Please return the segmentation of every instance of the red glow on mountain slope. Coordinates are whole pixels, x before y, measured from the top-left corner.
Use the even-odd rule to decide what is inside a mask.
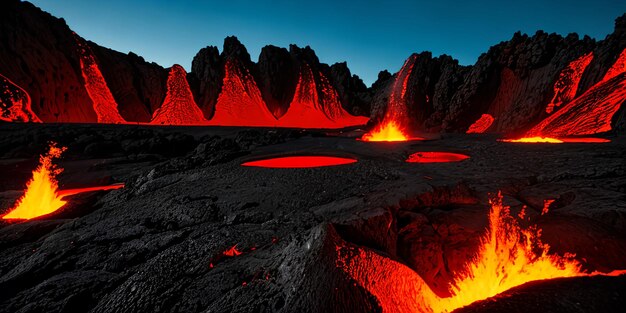
[[[541,230],[534,226],[523,228],[516,218],[512,216],[508,207],[502,204],[502,195],[499,195],[490,201],[489,224],[473,259],[468,260],[464,271],[455,273],[455,278],[449,282],[450,297],[442,297],[436,294],[422,277],[406,266],[390,258],[382,256],[370,249],[354,246],[347,243],[337,246],[337,266],[350,276],[358,285],[371,293],[381,307],[383,312],[426,312],[431,313],[450,312],[480,300],[490,298],[514,287],[533,281],[565,277],[603,275],[612,276],[623,275],[625,271],[615,271],[605,274],[596,272],[592,273],[583,272],[579,263],[571,253],[561,256],[549,253],[550,246],[541,241]]]
[[[566,68],[562,70],[554,86],[554,95],[551,101],[546,108],[546,113],[552,113],[554,109],[564,103],[567,103],[573,99],[576,95],[579,83],[586,68],[593,59],[593,53],[590,52],[576,60],[571,62]]]
[[[63,190],[58,190],[58,183],[56,177],[63,170],[54,165],[53,160],[59,158],[66,148],[56,146],[56,144],[52,143],[47,154],[40,156],[40,164],[33,172],[32,178],[27,182],[25,192],[23,196],[19,198],[14,207],[10,209],[8,214],[4,215],[2,219],[30,219],[55,212],[67,203],[64,197],[80,193],[104,190],[111,190],[123,188],[125,184],[117,184],[113,185]]]
[[[6,77],[0,74],[0,121],[15,122],[34,122],[41,123],[41,121],[31,109],[31,99],[28,93],[22,88]]]
[[[407,129],[409,125],[409,119],[406,104],[406,95],[408,86],[408,82],[415,64],[416,56],[414,54],[406,60],[401,69],[397,74],[392,87],[385,114],[381,122],[361,138],[364,141],[407,141],[410,137],[407,133]]]
[[[447,152],[417,152],[410,155],[406,161],[406,162],[411,163],[444,163],[457,162],[465,160],[471,158],[468,156],[463,154]]]
[[[247,162],[243,163],[242,166],[273,168],[309,168],[333,166],[356,163],[357,159],[327,156],[288,156],[286,157],[280,157]]]
[[[335,89],[321,72],[319,73],[321,94],[318,93],[318,88],[312,70],[308,64],[302,64],[299,79],[293,99],[287,111],[279,120],[278,126],[283,127],[306,128],[341,128],[349,126],[360,125],[366,124],[369,119],[364,117],[359,117],[353,116],[346,112],[342,107]]]
[[[186,77],[186,72],[182,66],[178,65],[174,65],[170,70],[167,83],[167,93],[162,105],[154,113],[152,119],[151,124],[171,125],[206,125],[208,122],[204,117],[202,112],[195,102]]]
[[[476,133],[484,133],[493,124],[494,120],[493,116],[489,114],[483,114],[479,119],[470,126],[466,132],[467,134]]]
[[[76,36],[76,40],[79,47],[80,61],[81,70],[87,92],[92,101],[94,110],[97,116],[97,123],[121,124],[126,122],[120,114],[118,110],[118,106],[98,66],[97,61],[90,47],[81,39]]]
[[[618,57],[616,61],[612,66],[607,72],[603,78],[602,81],[607,81],[622,73],[626,72],[626,49],[624,49]]]
[[[263,100],[259,89],[252,75],[242,66],[236,61],[228,60],[225,65],[225,75],[221,92],[218,97],[213,117],[209,122],[210,125],[228,126],[244,126],[273,127],[277,125],[277,120],[269,110]]]

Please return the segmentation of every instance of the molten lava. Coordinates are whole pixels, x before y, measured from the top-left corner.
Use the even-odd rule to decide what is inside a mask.
[[[622,103],[626,102],[626,69],[623,63],[626,62],[623,58],[625,51],[607,73],[603,79],[581,95],[567,104],[554,114],[548,117],[527,132],[526,137],[534,137],[538,136],[551,137],[560,137],[586,135],[609,131],[612,129],[611,124],[612,117],[619,109]]]
[[[62,147],[57,147],[53,142],[48,153],[40,156],[40,164],[33,172],[33,177],[27,182],[25,194],[18,200],[13,208],[8,211],[10,212],[2,217],[4,219],[30,219],[51,213],[56,211],[62,207],[68,202],[62,198],[69,196],[85,192],[89,192],[103,190],[111,190],[123,188],[125,184],[117,184],[109,186],[104,186],[62,190],[58,190],[58,183],[56,176],[63,171],[53,164],[53,160],[59,158],[66,148]]]
[[[563,143],[563,141],[559,139],[547,137],[535,136],[537,137],[525,137],[517,139],[503,139],[499,141],[501,141],[505,142],[520,143]]]
[[[563,70],[562,70],[554,86],[554,95],[551,101],[546,108],[546,113],[552,113],[556,107],[558,107],[562,104],[570,101],[575,98],[580,81],[585,70],[593,59],[593,54],[591,52],[572,62]]]
[[[406,104],[406,95],[409,81],[416,59],[416,55],[412,55],[409,59],[406,60],[401,69],[397,74],[392,87],[385,114],[381,122],[372,130],[364,135],[360,140],[367,141],[407,141],[412,139],[407,135],[406,130],[409,124],[409,119]]]
[[[242,252],[237,249],[237,245],[235,245],[233,246],[227,250],[223,252],[224,257],[225,256],[232,257],[238,256],[242,254]]]
[[[290,156],[286,157],[282,157],[246,162],[241,165],[244,166],[259,167],[270,168],[309,168],[322,167],[335,166],[356,163],[356,159],[338,157],[324,156]]]
[[[0,121],[15,122],[35,122],[40,123],[42,122],[31,109],[31,99],[28,93],[23,89],[6,77],[0,74]]]
[[[126,122],[120,114],[118,110],[118,106],[100,70],[95,57],[90,47],[80,38],[76,36],[77,43],[80,49],[80,62],[81,70],[87,92],[93,103],[93,108],[97,116],[97,123],[122,124]]]
[[[406,162],[411,163],[442,163],[457,162],[465,160],[471,158],[468,156],[463,154],[447,152],[417,152],[410,155],[406,161]]]
[[[489,114],[483,114],[479,119],[470,126],[466,132],[467,134],[476,133],[483,133],[487,131],[491,126],[495,120],[494,117]]]
[[[170,70],[167,83],[167,93],[163,103],[154,113],[152,119],[151,124],[171,125],[204,125],[208,123],[199,107],[194,100],[193,96],[186,78],[186,72],[182,66],[178,65],[174,65]]]
[[[512,217],[509,208],[502,204],[502,197],[500,193],[491,202],[488,229],[482,237],[475,257],[467,263],[466,267],[450,283],[450,297],[439,297],[418,274],[407,267],[391,259],[382,256],[372,250],[359,247],[337,246],[337,265],[374,296],[378,300],[383,312],[449,312],[477,301],[487,299],[512,288],[532,281],[566,277],[598,275],[601,273],[586,273],[581,270],[581,266],[571,253],[561,256],[549,254],[549,245],[543,243],[540,238],[541,230],[534,226],[522,229],[516,218]],[[624,274],[624,271],[616,271],[606,274],[612,276]]]
[[[215,112],[212,118],[209,122],[210,125],[229,126],[245,126],[272,127],[276,126],[277,121],[273,114],[269,111],[265,103],[262,98],[261,93],[252,75],[238,61],[228,60],[225,64],[225,75],[223,79],[223,85],[215,106]]]
[[[402,131],[395,121],[389,121],[389,122],[376,126],[375,128],[361,137],[361,140],[365,141],[376,142],[390,142],[407,141],[411,138]]]
[[[279,120],[278,126],[283,127],[306,128],[340,128],[357,125],[365,125],[369,118],[352,116],[344,110],[338,98],[337,92],[323,73],[319,72],[319,92],[314,75],[309,65],[305,63],[301,65],[301,67],[299,79],[293,99],[288,110]]]

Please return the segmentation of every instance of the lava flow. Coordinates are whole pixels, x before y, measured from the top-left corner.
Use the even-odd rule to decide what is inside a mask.
[[[534,226],[522,228],[510,212],[509,207],[503,205],[501,193],[490,201],[491,206],[488,229],[482,237],[475,257],[467,263],[464,270],[458,273],[449,286],[450,297],[439,297],[420,276],[404,265],[376,253],[372,250],[353,247],[337,247],[338,257],[337,265],[377,298],[384,312],[450,312],[475,302],[495,296],[514,287],[533,281],[565,277],[604,275],[616,276],[626,273],[626,271],[615,271],[605,274],[596,272],[587,274],[581,270],[581,265],[571,253],[560,256],[549,253],[550,246],[542,242],[540,238],[541,230]]]
[[[468,156],[463,154],[447,152],[417,152],[410,155],[406,161],[406,162],[411,163],[444,163],[457,162],[465,160],[471,158]]]
[[[483,114],[476,122],[470,126],[466,132],[467,134],[478,133],[483,133],[487,131],[491,126],[495,120],[493,116],[489,114]]]
[[[517,139],[505,139],[499,140],[503,142],[522,143],[561,143],[565,142],[559,139],[547,137],[536,136],[534,137],[525,137]]]
[[[280,157],[247,162],[243,163],[242,166],[273,168],[309,168],[333,166],[356,163],[357,159],[327,156],[288,156],[286,157]]]
[[[370,131],[362,136],[361,140],[366,141],[400,141],[417,140],[422,138],[411,138],[407,133],[407,129],[409,122],[408,113],[406,107],[406,96],[409,79],[415,63],[416,56],[412,55],[409,59],[407,59],[398,73],[393,83],[385,114],[383,120]]]
[[[203,125],[208,123],[199,107],[194,100],[193,96],[186,78],[186,72],[182,66],[175,64],[170,70],[167,82],[167,93],[162,105],[154,113],[150,124],[173,125]]]
[[[562,70],[554,86],[554,95],[551,101],[546,108],[546,113],[551,113],[558,107],[562,104],[571,101],[576,95],[579,83],[585,70],[593,59],[593,54],[591,52],[572,62],[563,70]]]
[[[0,74],[0,121],[15,122],[15,121],[26,122],[36,122],[40,123],[42,122],[31,109],[31,99],[28,93],[23,89],[6,77]]]
[[[28,181],[24,195],[18,200],[13,208],[8,211],[10,212],[2,217],[4,219],[30,219],[54,212],[64,206],[67,202],[64,197],[80,193],[103,190],[110,190],[123,188],[124,184],[117,184],[109,186],[104,186],[62,190],[58,190],[58,183],[56,176],[62,172],[62,169],[53,164],[53,160],[59,158],[66,148],[58,146],[52,142],[48,153],[40,156],[39,166],[33,172],[33,177]]]
[[[76,40],[80,50],[80,62],[81,70],[87,92],[93,103],[93,108],[97,116],[97,123],[122,124],[126,122],[119,112],[117,104],[99,68],[95,57],[90,47],[80,38],[76,34]]]

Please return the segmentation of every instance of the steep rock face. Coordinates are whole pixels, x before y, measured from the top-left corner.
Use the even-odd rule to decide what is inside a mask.
[[[123,54],[119,52],[90,43],[90,46],[96,57],[100,65],[100,69],[114,98],[117,101],[120,114],[128,121],[141,122],[149,122],[153,113],[163,102],[166,90],[167,72],[165,69],[155,63],[148,63],[141,57],[133,53]]]
[[[293,58],[287,49],[273,46],[267,46],[262,49],[259,57],[257,81],[264,100],[268,108],[275,117],[279,118],[287,112],[290,103],[294,96],[299,76],[299,67],[296,60]]]
[[[0,2],[0,73],[25,90],[30,96],[34,113],[44,122],[97,122],[97,117],[91,105],[91,101],[84,87],[84,83],[81,74],[77,46],[72,32],[62,19],[58,19],[40,10],[28,2],[10,0]]]
[[[213,116],[214,108],[221,90],[224,76],[224,65],[222,61],[217,47],[209,46],[202,49],[197,53],[192,62],[192,72],[188,75],[191,88],[197,103],[203,112],[205,117],[209,119]]]
[[[370,103],[372,99],[372,94],[359,76],[351,74],[346,62],[334,63],[330,68],[330,77],[331,81],[334,81],[334,86],[338,94],[343,107],[349,113],[356,116],[369,116],[370,110]]]

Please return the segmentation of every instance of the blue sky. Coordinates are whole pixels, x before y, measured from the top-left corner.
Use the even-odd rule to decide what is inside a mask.
[[[280,0],[266,1],[233,0],[217,1],[180,0],[176,1],[120,0],[97,1],[83,0],[32,0],[34,4],[56,16],[64,18],[70,27],[80,35],[99,44],[125,53],[132,51],[167,68],[176,63],[190,69],[192,58],[200,48],[213,44],[222,49],[223,37],[235,34],[246,47],[255,62],[262,47],[269,44],[285,47],[292,43],[302,46],[310,45],[316,52],[321,61],[330,64],[346,60],[352,72],[358,75],[369,85],[375,80],[380,70],[397,71],[411,53],[429,50],[435,55],[448,54],[460,60],[461,64],[472,64],[490,46],[511,38],[516,31],[533,34],[539,29],[564,35],[574,32],[601,40],[613,30],[615,18],[626,12],[626,0],[553,1],[547,0],[506,1],[496,0],[455,1],[445,0],[417,1],[364,1],[322,0],[305,2]]]

